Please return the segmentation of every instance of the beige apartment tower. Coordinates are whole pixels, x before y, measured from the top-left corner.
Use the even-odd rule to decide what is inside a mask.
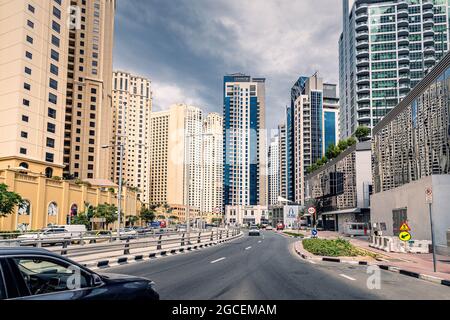
[[[67,98],[65,106],[66,112],[64,138],[64,174],[73,178],[88,179],[111,179],[110,166],[104,165],[111,162],[112,148],[101,148],[111,144],[114,135],[113,128],[112,83],[113,65],[112,61],[113,51],[114,18],[116,7],[116,0],[71,0],[74,15],[80,15],[76,27],[69,30],[68,38]]]
[[[63,167],[64,111],[62,107],[66,99],[67,51],[68,40],[67,19],[67,9],[56,1],[38,0],[0,0],[0,169],[22,167],[48,176],[57,175],[61,176]]]
[[[113,128],[115,135],[114,140],[116,145],[124,142],[125,148],[123,163],[123,177],[127,183],[127,185],[138,189],[138,197],[144,203],[150,203],[149,195],[150,193],[150,166],[151,162],[150,155],[152,98],[151,83],[149,79],[133,75],[127,72],[115,71],[113,74]],[[114,146],[111,161],[111,176],[113,181],[118,184],[120,159],[120,149]]]

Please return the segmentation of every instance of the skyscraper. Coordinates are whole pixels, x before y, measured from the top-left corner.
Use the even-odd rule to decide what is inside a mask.
[[[116,6],[116,0],[72,0],[71,5],[78,19],[79,27],[70,29],[69,33],[68,48],[64,48],[68,55],[67,78],[67,97],[65,104],[64,163],[65,167],[64,171],[65,175],[83,179],[90,178],[110,179],[111,175],[109,166],[105,164],[110,162],[112,149],[101,147],[110,144],[114,134],[112,125],[113,121],[112,92],[114,21]],[[61,10],[66,11],[67,6]]]
[[[150,183],[150,140],[152,101],[151,82],[145,78],[133,75],[127,72],[115,71],[113,74],[113,128],[115,134],[114,139],[116,145],[121,142],[125,143],[125,153],[123,171],[123,177],[129,186],[134,187],[139,189],[139,198],[144,203],[149,203]],[[118,182],[119,174],[120,152],[117,147],[114,146],[111,161],[111,177],[112,181]]]
[[[242,74],[232,74],[224,77],[224,106],[223,110],[224,120],[224,143],[223,147],[224,157],[224,205],[267,205],[267,166],[265,118],[265,78],[255,78]]]
[[[172,105],[168,111],[153,112],[151,116],[151,125],[152,137],[151,142],[150,169],[151,173],[150,180],[150,204],[157,205],[167,204],[171,206],[183,206],[188,205],[200,211],[202,198],[202,129],[203,125],[202,118],[202,112],[199,108],[182,104]]]
[[[304,204],[305,186],[305,175],[308,168],[314,163],[325,155],[326,149],[331,144],[337,144],[338,130],[338,122],[337,122],[339,110],[338,100],[336,92],[336,85],[332,84],[324,84],[322,79],[316,74],[310,77],[300,77],[294,86],[292,97],[294,99],[292,107],[287,109],[291,115],[293,120],[290,125],[293,137],[291,149],[287,149],[290,153],[288,157],[292,161],[294,178],[293,184],[294,200],[290,200],[298,204]]]
[[[64,123],[65,117],[63,105],[66,99],[68,28],[66,23],[68,16],[66,8],[55,1],[45,1],[1,0],[0,5],[0,162],[0,168],[16,168],[20,166],[48,176],[62,176],[63,166]]]
[[[287,170],[286,157],[287,153],[286,144],[286,125],[281,123],[278,127],[279,148],[278,146],[279,154],[279,170],[280,174],[279,189],[279,195],[285,199],[287,199]]]
[[[201,212],[211,215],[219,216],[223,213],[222,209],[223,197],[223,117],[216,113],[209,113],[206,117],[203,123],[203,135],[202,166],[203,175],[202,182],[202,205]]]
[[[274,205],[278,203],[278,198],[280,195],[280,165],[279,154],[280,156],[279,149],[279,138],[280,137],[276,136],[271,139],[269,146],[268,159],[268,167],[269,177],[268,181],[269,187],[268,186],[269,194],[269,205]]]
[[[402,0],[398,1],[386,0],[375,1],[365,0],[356,0],[350,9],[348,0],[343,0],[343,31],[339,41],[340,69],[340,95],[341,101],[340,128],[341,138],[346,138],[353,134],[358,126],[366,126],[373,128],[391,109],[395,107],[435,64],[448,49],[448,40],[449,24],[448,5],[446,1],[417,0]]]

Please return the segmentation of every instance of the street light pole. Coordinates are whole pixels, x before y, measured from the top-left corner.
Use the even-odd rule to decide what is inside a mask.
[[[119,169],[119,179],[118,200],[118,236],[120,239],[120,235],[121,215],[122,195],[122,191],[123,179],[122,175],[123,171],[123,166],[124,148],[124,144],[122,140],[119,143],[120,152]]]

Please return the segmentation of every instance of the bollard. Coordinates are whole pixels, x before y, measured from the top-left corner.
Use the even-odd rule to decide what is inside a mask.
[[[130,248],[129,250],[130,244],[129,245],[130,238],[128,237],[126,241],[124,252],[124,255],[129,255],[130,253]]]
[[[227,230],[227,233],[226,238],[229,238],[229,230]]]
[[[83,246],[85,243],[83,237],[83,233],[81,233],[80,236],[80,243],[79,244]]]
[[[182,247],[185,246],[185,233],[183,233],[182,236],[181,241],[181,245]]]
[[[201,231],[198,235],[198,243],[201,243]]]
[[[220,233],[219,237],[220,241],[222,239],[222,235],[223,231],[221,229],[219,232],[219,235]]]
[[[162,235],[159,235],[158,243],[157,246],[157,250],[161,250],[162,248]]]
[[[68,243],[68,241],[64,241],[63,244],[62,248],[64,249],[61,251],[61,255],[65,255],[67,254],[67,250],[63,250],[66,249],[67,249]]]
[[[212,230],[211,234],[210,241],[213,241],[214,230],[213,232]]]

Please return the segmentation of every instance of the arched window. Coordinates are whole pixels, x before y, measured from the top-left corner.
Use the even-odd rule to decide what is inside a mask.
[[[45,176],[48,178],[52,178],[53,176],[53,169],[49,167],[45,169]]]
[[[20,163],[19,167],[26,169],[29,169],[29,167],[28,163],[24,162]]]
[[[51,216],[57,216],[58,212],[58,207],[56,203],[55,202],[51,202],[48,207],[48,215]]]
[[[77,204],[73,204],[71,207],[70,212],[71,216],[73,217],[78,215],[78,208]]]
[[[28,200],[24,200],[21,206],[19,206],[18,211],[18,215],[25,215],[29,216],[31,213],[31,205],[29,201]]]

